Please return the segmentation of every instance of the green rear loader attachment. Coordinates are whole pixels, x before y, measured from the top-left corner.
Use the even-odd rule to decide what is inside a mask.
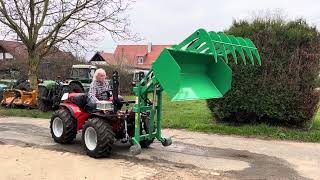
[[[163,50],[159,56],[152,65],[151,69],[147,75],[143,77],[133,90],[137,97],[134,109],[136,113],[135,126],[135,135],[133,139],[133,145],[130,149],[133,154],[137,154],[141,152],[140,143],[151,142],[156,138],[165,146],[171,145],[171,138],[162,138],[161,131],[162,92],[165,91],[169,97],[171,101],[200,100],[223,97],[225,93],[229,91],[231,87],[232,76],[232,72],[228,64],[230,58],[237,64],[239,58],[245,64],[249,63],[253,65],[257,63],[261,65],[260,57],[257,49],[251,40],[222,33],[208,32],[203,29],[199,29],[179,44]],[[143,133],[139,130],[142,124],[148,126],[148,131]],[[148,114],[148,119],[142,118],[142,114]]]

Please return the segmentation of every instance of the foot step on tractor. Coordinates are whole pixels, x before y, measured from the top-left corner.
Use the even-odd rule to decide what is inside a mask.
[[[257,49],[251,40],[222,33],[208,32],[203,29],[198,29],[181,43],[170,48],[165,48],[154,62],[150,70],[145,76],[141,76],[139,81],[133,88],[136,98],[134,101],[126,101],[118,95],[118,87],[119,83],[117,71],[113,73],[113,88],[112,97],[109,93],[107,100],[98,102],[97,107],[93,110],[86,105],[87,94],[83,93],[77,93],[65,94],[59,109],[55,111],[51,119],[50,127],[52,136],[55,142],[62,143],[71,143],[75,138],[77,133],[82,129],[82,140],[83,146],[88,155],[95,158],[104,157],[111,154],[113,144],[117,141],[124,143],[131,143],[130,152],[135,155],[141,153],[141,148],[146,148],[152,144],[156,138],[164,146],[169,146],[173,141],[169,138],[164,138],[161,133],[162,93],[166,92],[171,101],[201,100],[213,98],[221,98],[231,88],[232,72],[228,65],[228,58],[232,58],[236,64],[239,57],[244,62],[242,63],[247,64],[247,58],[252,65],[256,64],[254,58],[256,59],[257,64],[261,65],[260,57]],[[133,103],[133,107],[121,110],[124,105],[126,106]]]

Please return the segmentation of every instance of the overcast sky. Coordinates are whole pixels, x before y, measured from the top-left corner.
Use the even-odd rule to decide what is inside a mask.
[[[97,44],[97,51],[102,51],[113,52],[117,44],[143,44],[148,42],[152,42],[152,44],[172,44],[179,43],[190,34],[199,28],[204,28],[211,31],[221,31],[228,28],[231,24],[233,19],[239,20],[249,18],[255,13],[256,14],[261,11],[273,11],[277,10],[282,12],[288,19],[294,19],[300,17],[302,17],[306,19],[308,23],[315,25],[319,28],[320,26],[320,0],[255,0],[223,0],[219,1],[215,0],[138,0],[132,5],[132,9],[129,11],[132,31],[140,34],[140,37],[146,40],[137,43],[123,42],[115,42],[110,38],[106,38]],[[93,52],[86,54],[86,56],[90,58],[92,56]]]

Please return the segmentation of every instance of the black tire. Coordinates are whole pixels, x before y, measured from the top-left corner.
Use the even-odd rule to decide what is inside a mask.
[[[84,93],[84,91],[82,87],[82,86],[77,83],[72,83],[72,81],[69,85],[69,92]]]
[[[49,102],[42,99],[38,99],[38,109],[42,111],[43,112],[47,112],[53,109],[52,106],[53,105]]]
[[[110,155],[112,150],[112,145],[114,144],[115,140],[115,134],[113,131],[111,126],[106,122],[102,119],[98,118],[92,118],[87,121],[82,132],[82,142],[87,155],[94,158],[106,157]],[[88,128],[92,129],[93,128],[96,134],[97,138],[97,143],[95,147],[96,148],[90,148],[90,150],[87,146],[86,138],[85,138]]]
[[[53,138],[55,142],[63,144],[68,144],[72,142],[75,138],[77,133],[77,125],[76,121],[71,115],[68,109],[63,108],[54,112],[50,122],[50,129],[52,137]],[[63,127],[62,135],[61,136],[57,136],[54,132],[54,122],[56,118],[60,119],[62,121]]]
[[[37,103],[38,101],[38,106],[39,110],[44,111],[42,112],[46,112],[52,110],[52,103],[41,98],[41,97],[46,98],[47,98],[48,94],[48,92],[47,88],[43,86],[39,86],[38,88],[39,92],[38,100]]]
[[[0,91],[0,105],[3,99],[3,91]]]
[[[146,115],[141,117],[142,121],[141,123],[140,132],[141,134],[145,134],[149,133],[149,130],[148,129],[150,121],[149,114]],[[140,144],[142,148],[147,148],[154,142],[154,138],[153,138],[149,140],[146,140],[140,141]]]

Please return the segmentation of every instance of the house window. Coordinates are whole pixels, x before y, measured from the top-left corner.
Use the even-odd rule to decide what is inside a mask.
[[[6,59],[12,59],[14,57],[9,53],[5,53]]]
[[[0,53],[0,60],[6,59],[7,60],[13,59],[13,56],[9,53]]]
[[[143,64],[144,62],[144,57],[142,56],[138,56],[137,60],[137,64]]]
[[[134,73],[133,77],[133,81],[139,81],[139,73]]]

